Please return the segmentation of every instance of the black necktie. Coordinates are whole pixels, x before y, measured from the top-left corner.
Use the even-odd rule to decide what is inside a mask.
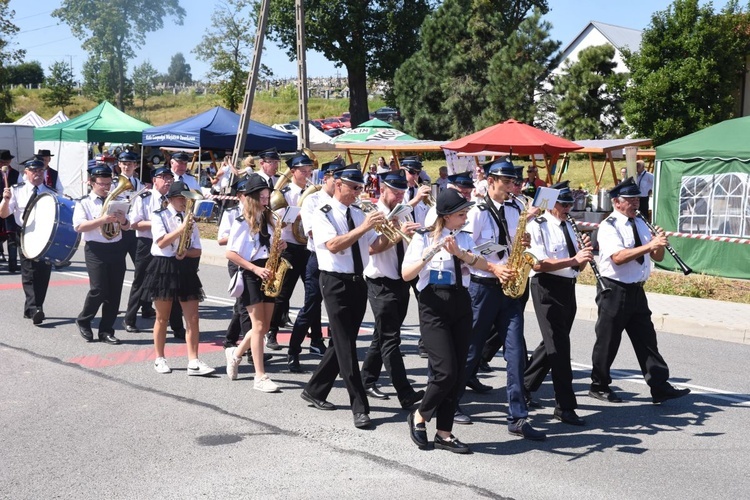
[[[162,195],[160,199],[161,205],[162,208],[166,208],[168,204],[168,201],[165,195]]]
[[[412,200],[414,197],[415,188],[413,187],[409,187],[409,200]]]
[[[397,264],[397,271],[400,277],[402,270],[402,266],[405,254],[404,249],[404,241],[400,241],[396,244]]]
[[[28,213],[33,203],[38,196],[38,186],[34,186],[32,192],[32,194],[28,201],[23,214],[22,219],[25,221]]]
[[[560,226],[563,232],[565,239],[569,255],[569,257],[574,257],[577,253],[571,237],[567,228],[565,221],[561,221]],[[570,266],[575,271],[579,271],[581,267],[577,266]]]
[[[269,177],[268,182],[269,187],[272,191],[274,188],[274,182],[272,177]]]
[[[639,235],[637,231],[635,220],[634,218],[628,218],[629,222],[630,222],[633,233],[635,243],[635,247],[639,247],[643,245]],[[644,264],[644,257],[640,256],[635,259],[640,264]]]
[[[183,214],[181,213],[176,213],[177,218],[179,219],[180,223],[182,223],[184,219],[183,218]]]
[[[360,251],[359,242],[357,241],[351,246],[352,250],[354,269],[354,274],[358,275],[362,275],[363,271],[363,264]],[[352,217],[350,208],[347,208],[346,215],[347,222],[349,231],[355,229],[355,225]]]
[[[104,203],[106,199],[105,198],[105,197],[98,196],[97,199],[101,201],[103,203]]]
[[[453,257],[455,277],[456,281],[455,286],[458,288],[463,288],[463,285],[461,269],[461,263],[459,258],[455,254]]]

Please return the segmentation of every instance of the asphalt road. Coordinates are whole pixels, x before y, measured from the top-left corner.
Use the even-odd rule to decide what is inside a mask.
[[[72,266],[54,273],[45,308],[47,320],[38,328],[22,317],[23,296],[19,277],[0,272],[0,298],[4,304],[0,334],[0,424],[0,499],[63,498],[368,498],[513,498],[522,499],[747,498],[750,487],[748,436],[745,420],[750,410],[749,346],[664,333],[659,335],[660,349],[670,366],[673,383],[694,389],[689,397],[653,406],[628,341],[624,341],[614,367],[615,383],[627,402],[614,406],[586,397],[594,333],[592,322],[577,321],[572,334],[574,374],[580,413],[588,422],[585,428],[570,427],[551,418],[554,401],[549,380],[537,395],[545,407],[532,414],[534,425],[548,432],[548,441],[538,444],[507,435],[505,424],[504,362],[499,357],[492,363],[496,371],[481,378],[496,389],[484,396],[467,391],[466,409],[474,418],[474,425],[454,427],[454,433],[473,448],[473,455],[457,456],[441,450],[420,451],[409,441],[406,417],[384,375],[383,390],[394,395],[389,401],[371,401],[374,430],[363,431],[353,428],[346,391],[339,381],[329,399],[340,409],[325,413],[310,407],[298,397],[309,376],[284,373],[284,350],[266,368],[283,392],[269,395],[252,389],[252,367],[243,362],[238,381],[227,380],[223,352],[219,345],[230,314],[226,269],[204,264],[200,272],[208,298],[201,306],[202,359],[218,369],[213,378],[187,377],[183,344],[169,338],[171,375],[158,375],[154,370],[150,330],[139,334],[116,333],[125,341],[120,347],[82,341],[73,323],[88,288],[80,250]],[[426,383],[426,361],[416,356],[417,308],[412,304],[404,335],[405,363],[417,389]],[[526,314],[526,339],[532,349],[540,339],[534,316]],[[360,339],[360,360],[370,339],[371,317],[368,312]],[[309,371],[319,361],[305,350],[301,360]],[[301,304],[301,285],[292,304]],[[125,286],[122,308],[130,288]]]

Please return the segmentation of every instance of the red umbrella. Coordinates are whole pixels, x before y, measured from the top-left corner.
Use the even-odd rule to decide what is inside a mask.
[[[473,153],[484,151],[509,151],[517,155],[545,154],[549,156],[556,156],[561,153],[575,151],[583,147],[568,140],[543,131],[510,118],[509,120],[492,126],[457,140],[444,144],[442,148],[460,152]]]

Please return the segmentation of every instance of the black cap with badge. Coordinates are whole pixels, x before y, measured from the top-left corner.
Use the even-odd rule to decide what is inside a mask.
[[[550,188],[558,190],[558,196],[556,201],[562,203],[573,203],[574,199],[571,191],[569,187],[569,180],[566,180],[553,184]]]
[[[640,197],[641,195],[640,190],[638,186],[632,176],[631,176],[621,182],[609,191],[609,198],[624,197]]]
[[[468,200],[460,193],[456,190],[452,189],[445,189],[438,194],[436,205],[436,210],[438,215],[449,215],[460,211],[464,209],[472,207],[475,203]]]

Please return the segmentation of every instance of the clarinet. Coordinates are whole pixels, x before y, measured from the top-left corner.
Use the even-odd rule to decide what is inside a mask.
[[[667,243],[665,248],[675,260],[685,275],[692,273],[692,269],[682,260],[671,245]],[[636,216],[643,220],[652,234],[652,236],[658,236],[655,228],[643,215],[640,211],[636,210]]]
[[[601,275],[596,261],[592,259],[590,263],[591,268],[594,274],[597,281],[598,285],[601,289],[602,294],[605,294],[611,291],[611,289],[605,285]],[[584,248],[583,235],[577,227],[577,222],[570,214],[566,214],[566,219],[571,225],[579,246],[580,248]]]

